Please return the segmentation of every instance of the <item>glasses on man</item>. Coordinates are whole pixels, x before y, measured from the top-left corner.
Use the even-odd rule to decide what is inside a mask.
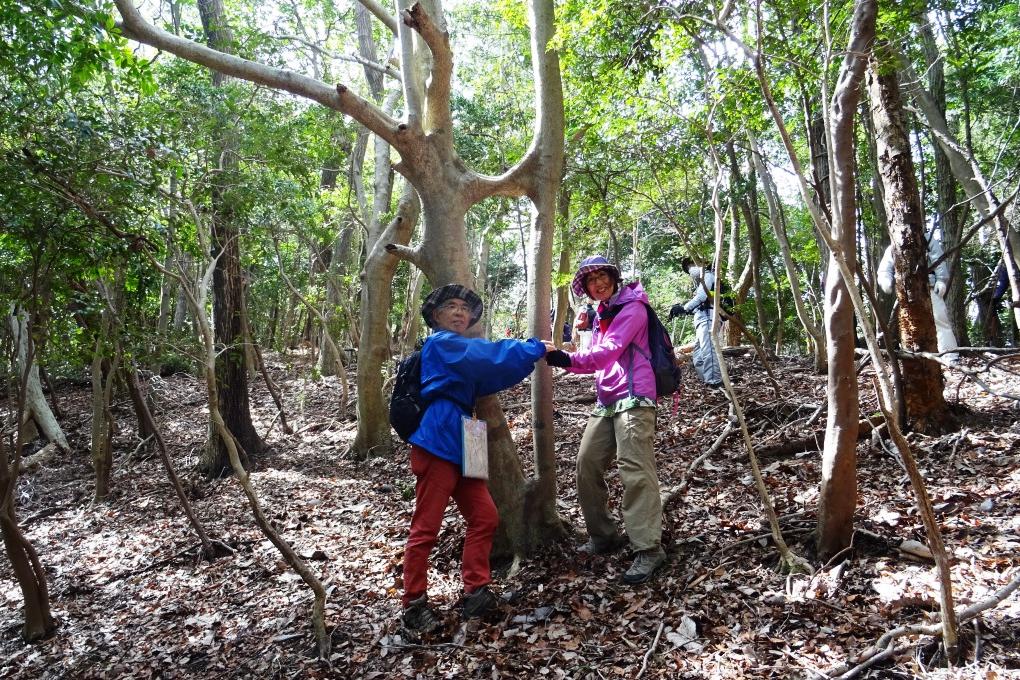
[[[471,312],[471,308],[467,305],[463,303],[450,301],[452,302],[446,302],[439,306],[439,309],[445,311],[460,311],[470,316]]]

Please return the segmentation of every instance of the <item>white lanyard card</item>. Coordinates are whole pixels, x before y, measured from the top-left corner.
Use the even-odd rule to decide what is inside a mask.
[[[463,476],[470,478],[483,479],[488,479],[487,428],[486,421],[471,417],[462,416],[463,446],[463,461],[462,468]]]

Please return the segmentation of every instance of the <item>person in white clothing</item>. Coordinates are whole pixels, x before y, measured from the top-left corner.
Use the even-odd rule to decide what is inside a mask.
[[[929,285],[931,304],[937,335],[938,352],[949,352],[957,348],[958,344],[949,319],[948,310],[944,300],[949,278],[949,270],[947,261],[943,259],[929,276]],[[892,244],[884,253],[877,272],[877,281],[880,288],[887,293],[893,293],[895,285],[894,258]],[[941,258],[944,253],[939,235],[933,231],[928,237],[928,263],[929,267]],[[960,358],[955,352],[943,355],[947,360],[954,363]]]

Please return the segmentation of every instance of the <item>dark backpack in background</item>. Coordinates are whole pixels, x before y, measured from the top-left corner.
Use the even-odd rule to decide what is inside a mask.
[[[648,315],[648,336],[650,355],[649,359],[654,373],[656,386],[656,397],[660,398],[677,392],[681,386],[681,372],[676,360],[675,350],[668,331],[650,305],[645,304]]]
[[[647,329],[650,355],[645,355],[643,351],[636,343],[631,343],[633,348],[650,362],[654,374],[656,391],[656,399],[671,395],[679,390],[681,386],[681,371],[676,359],[675,351],[668,331],[650,305],[644,302],[640,303],[646,308],[648,319]],[[613,319],[625,305],[615,305],[602,315],[601,319]]]
[[[725,279],[717,279],[719,284],[720,294],[720,308],[728,314],[733,314],[736,301],[736,297],[729,284]],[[702,310],[711,310],[713,307],[714,289],[708,289],[706,301],[698,308]],[[699,286],[703,284],[699,283]]]
[[[421,397],[421,350],[419,349],[399,362],[389,407],[389,422],[398,435],[406,443],[419,427],[427,405]]]

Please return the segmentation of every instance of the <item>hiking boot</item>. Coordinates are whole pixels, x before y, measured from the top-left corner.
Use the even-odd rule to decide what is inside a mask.
[[[497,599],[487,586],[482,586],[472,593],[467,595],[464,601],[463,608],[463,614],[464,618],[469,619],[481,617],[496,605]]]
[[[439,619],[432,610],[428,607],[427,600],[427,595],[423,595],[418,598],[410,602],[408,606],[404,609],[401,615],[401,622],[404,628],[414,633],[423,634],[428,633],[436,629],[441,623]]]
[[[622,578],[623,582],[629,584],[634,585],[643,583],[649,580],[660,567],[665,563],[666,557],[665,553],[661,547],[654,548],[637,552],[631,566]]]
[[[577,551],[593,555],[607,555],[617,552],[629,542],[626,536],[617,532],[611,536],[606,538],[597,537],[591,536],[587,542],[579,547]]]

